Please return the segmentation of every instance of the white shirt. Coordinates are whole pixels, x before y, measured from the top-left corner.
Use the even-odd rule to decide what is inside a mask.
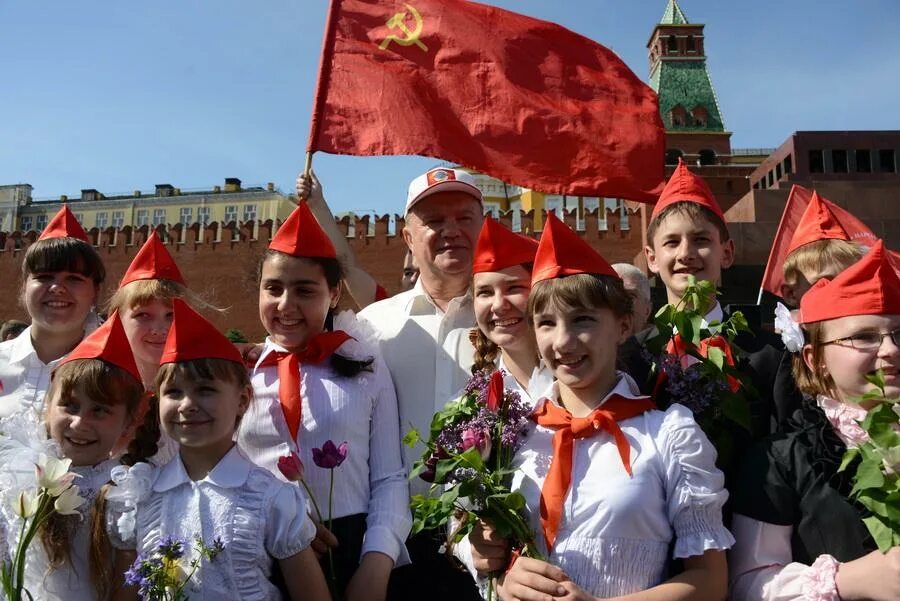
[[[452,331],[459,328],[469,329],[475,326],[471,292],[451,300],[445,313],[438,307],[426,292],[420,278],[414,288],[368,306],[359,313],[359,319],[372,328],[384,359],[390,371],[397,394],[401,429],[404,434],[414,427],[423,435],[427,435],[432,416],[464,386],[470,376],[474,350],[466,337],[449,337]],[[421,446],[411,449],[404,447],[407,465],[412,465],[422,452]],[[429,488],[426,482],[412,481],[411,489],[412,494],[425,494]]]
[[[277,465],[278,458],[297,451],[305,467],[305,480],[315,497],[324,520],[328,519],[330,471],[314,465],[312,451],[331,439],[337,446],[346,441],[350,447],[347,458],[334,472],[333,517],[337,518],[361,513],[366,514],[367,527],[361,554],[374,551],[388,555],[398,566],[409,562],[404,542],[412,526],[407,472],[403,464],[396,398],[390,376],[373,343],[348,340],[338,349],[338,353],[352,359],[374,358],[371,372],[364,371],[350,379],[335,374],[327,361],[319,365],[301,365],[302,426],[298,432],[298,440],[292,440],[279,400],[277,366],[261,367],[262,360],[271,353],[285,350],[267,339],[252,376],[255,398],[242,419],[238,439],[241,448],[253,462],[284,480]],[[343,313],[336,319],[335,328],[362,337],[351,324],[342,324],[346,319]]]
[[[571,487],[564,500],[556,543],[547,561],[562,568],[576,584],[591,594],[603,598],[630,594],[656,586],[665,580],[670,545],[674,537],[674,559],[700,555],[709,549],[727,549],[735,541],[722,523],[721,509],[728,496],[722,473],[715,467],[716,451],[685,407],[673,404],[666,412],[654,410],[618,423],[629,442],[633,478],[627,475],[613,437],[605,431],[574,441]],[[540,521],[540,493],[552,459],[554,430],[533,424],[524,444],[515,457],[512,490],[521,492],[526,500],[526,512],[542,552],[547,553]],[[632,399],[640,393],[632,378],[620,372],[617,384],[603,402],[615,393]],[[554,385],[552,399],[542,402],[555,402],[559,395]]]
[[[49,387],[51,370],[60,362],[61,358],[46,364],[39,359],[31,341],[31,325],[17,337],[11,340],[0,342],[0,419],[32,407],[39,413],[43,410],[44,397]]]
[[[539,400],[552,393],[552,389],[554,378],[551,370],[541,360],[535,367],[529,379],[527,387],[523,388],[516,378],[512,375],[510,371],[506,366],[501,353],[497,361],[498,369],[504,370],[504,388],[518,393],[521,399],[526,402],[529,407],[535,407]]]
[[[218,537],[226,547],[213,561],[202,560],[201,566],[185,590],[190,600],[203,601],[279,601],[282,597],[270,580],[274,560],[289,558],[308,547],[315,535],[315,527],[306,513],[306,499],[299,487],[279,481],[272,474],[250,462],[235,445],[203,480],[191,481],[179,456],[161,468],[150,468],[145,464],[137,464],[150,475],[143,484],[139,478],[129,479],[119,485],[137,508],[134,523],[122,519],[123,507],[111,500],[107,520],[115,548],[134,549],[147,555],[167,536],[185,541],[185,556],[180,560],[183,567],[196,557],[193,540],[199,535],[208,546]]]
[[[79,495],[86,500],[80,507],[81,520],[73,519],[75,527],[69,543],[70,562],[57,569],[48,572],[49,562],[40,538],[36,537],[30,545],[26,564],[25,585],[35,598],[44,601],[96,601],[97,597],[90,575],[89,555],[91,543],[91,530],[94,501],[99,490],[108,482],[111,469],[120,463],[115,459],[111,459],[94,466],[72,466],[69,471],[78,475],[74,483],[79,487]],[[112,562],[113,556],[107,561]]]

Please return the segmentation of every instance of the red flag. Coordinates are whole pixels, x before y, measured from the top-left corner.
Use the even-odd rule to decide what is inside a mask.
[[[424,155],[455,162],[506,181],[549,193],[616,197],[654,203],[663,186],[665,137],[656,95],[612,51],[558,25],[466,0],[332,0],[326,31],[308,150],[353,155]]]
[[[775,237],[763,277],[760,294],[764,289],[780,297],[783,281],[783,265],[788,254],[791,240],[803,214],[813,195],[813,191],[798,185],[792,185]],[[865,224],[846,210],[820,196],[821,200],[833,214],[837,222],[846,232],[850,239],[866,246],[872,246],[877,238]]]

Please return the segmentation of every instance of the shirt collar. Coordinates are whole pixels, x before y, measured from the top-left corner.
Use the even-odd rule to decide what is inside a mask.
[[[201,482],[206,482],[220,488],[236,488],[243,485],[247,480],[253,465],[240,451],[235,444]],[[164,492],[191,482],[180,456],[176,456],[163,467],[153,487],[154,492]]]
[[[713,322],[719,322],[723,321],[724,317],[724,313],[722,307],[717,301],[715,304],[704,317],[707,325]]]
[[[430,295],[425,289],[421,277],[411,290],[406,293],[410,296],[406,301],[404,308],[408,315],[429,313],[433,311],[443,314],[444,312],[440,310]],[[453,299],[448,303],[448,308],[454,304],[462,304],[471,300],[472,296],[471,287],[469,287],[464,295]]]
[[[614,395],[618,395],[628,399],[633,399],[646,398],[646,395],[642,395],[638,386],[631,376],[624,372],[616,370],[617,380],[612,389],[604,397],[597,406],[599,408],[609,400]],[[546,402],[552,402],[559,405],[559,393],[558,382],[554,381],[546,396],[541,401],[536,404],[536,409]]]
[[[12,363],[21,363],[32,355],[36,356],[36,352],[32,345],[30,333],[31,331],[31,326],[29,326],[18,335],[12,342],[9,361]]]
[[[286,349],[275,343],[267,336],[262,350],[258,359],[254,366],[254,370],[259,368],[266,356],[273,352],[290,352]]]

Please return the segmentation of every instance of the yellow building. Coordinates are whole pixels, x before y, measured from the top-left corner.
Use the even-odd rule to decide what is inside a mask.
[[[243,188],[238,178],[226,178],[224,186],[215,186],[210,190],[181,190],[169,184],[158,184],[152,192],[136,191],[130,195],[107,196],[94,189],[82,189],[80,198],[61,197],[57,200],[32,200],[30,185],[0,186],[0,231],[42,231],[50,218],[57,213],[63,204],[67,204],[85,229],[133,226],[133,227],[200,223],[205,225],[214,222],[243,222],[255,220],[284,220],[294,208],[294,204],[271,183],[263,187]]]
[[[496,218],[500,212],[514,211],[512,215],[512,226],[514,231],[521,231],[521,215],[519,211],[534,211],[534,224],[536,228],[543,228],[543,211],[559,211],[563,209],[576,212],[577,224],[582,225],[585,212],[591,212],[603,207],[598,216],[598,227],[602,230],[606,229],[609,210],[618,215],[621,229],[627,230],[629,226],[626,206],[623,200],[611,198],[567,196],[546,194],[523,187],[505,183],[491,176],[468,170],[473,175],[484,198],[485,213],[491,213]]]

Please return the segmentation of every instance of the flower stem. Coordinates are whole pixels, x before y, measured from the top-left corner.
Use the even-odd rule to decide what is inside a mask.
[[[328,522],[328,526],[329,532],[333,533],[332,527],[333,523],[333,497],[334,475],[334,467],[330,471]],[[337,576],[335,572],[334,560],[331,546],[328,549],[328,556],[331,585],[333,595],[336,594],[337,582]]]
[[[315,497],[312,492],[305,479],[301,478],[300,482],[305,490],[311,502],[316,513],[318,523],[323,523],[322,515]]]

